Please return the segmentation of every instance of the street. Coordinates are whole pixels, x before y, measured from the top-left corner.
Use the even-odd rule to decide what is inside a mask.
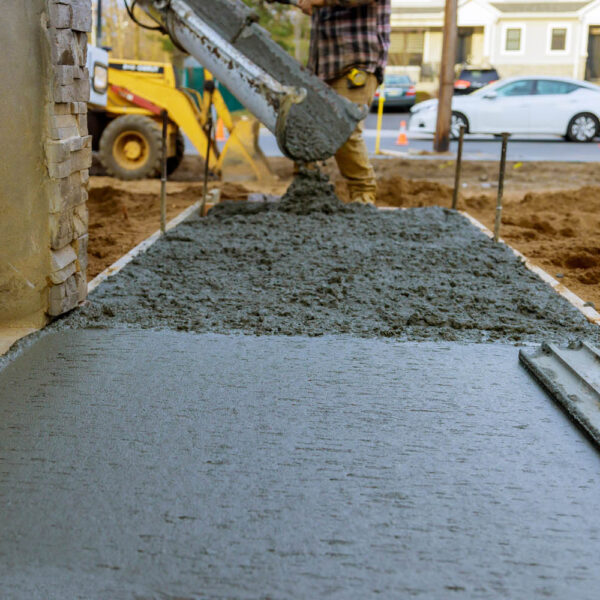
[[[518,136],[510,140],[507,155],[508,161],[534,161],[591,162],[600,161],[600,144],[596,143],[579,144],[565,141],[564,139],[551,136]],[[407,126],[410,115],[408,112],[389,112],[384,113],[381,137],[381,150],[405,153],[407,157],[424,159],[439,157],[433,153],[432,135],[408,133],[408,146],[396,145],[401,122],[406,121]],[[465,139],[464,156],[465,160],[495,160],[499,158],[501,143],[499,139],[491,135],[467,135]],[[371,111],[366,119],[364,136],[370,153],[375,153],[377,114]],[[266,156],[282,156],[273,134],[263,128],[260,137],[260,145]],[[198,153],[186,139],[186,152],[193,154]],[[457,143],[452,141],[450,148],[451,153],[455,154]]]

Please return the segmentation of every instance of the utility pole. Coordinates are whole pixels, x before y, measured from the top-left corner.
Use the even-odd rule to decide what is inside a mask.
[[[102,44],[102,0],[97,0],[97,8],[96,39],[96,45],[101,48]]]
[[[456,58],[457,28],[457,0],[446,0],[441,63],[439,83],[438,110],[434,146],[435,152],[446,152],[449,148],[452,105],[452,99],[454,88],[454,69]]]

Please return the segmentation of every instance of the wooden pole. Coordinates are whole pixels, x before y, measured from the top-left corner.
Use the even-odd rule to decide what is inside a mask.
[[[454,88],[454,69],[456,57],[457,29],[457,0],[446,0],[441,64],[439,88],[437,121],[434,142],[434,151],[439,152],[445,152],[449,150],[452,106],[452,99]]]

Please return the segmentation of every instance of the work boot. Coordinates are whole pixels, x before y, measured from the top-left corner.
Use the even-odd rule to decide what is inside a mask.
[[[375,205],[375,194],[370,192],[362,192],[360,193],[356,193],[351,196],[351,202],[354,202],[364,204],[370,204]]]

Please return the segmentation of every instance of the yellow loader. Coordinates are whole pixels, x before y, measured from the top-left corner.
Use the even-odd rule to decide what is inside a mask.
[[[259,122],[244,117],[234,120],[209,72],[205,71],[205,91],[203,95],[192,89],[178,87],[174,69],[170,63],[110,59],[108,67],[107,107],[90,106],[88,119],[95,149],[99,152],[100,161],[110,175],[126,180],[156,177],[160,174],[162,150],[162,110],[168,113],[167,168],[169,174],[173,173],[181,163],[185,151],[184,133],[202,158],[208,158],[210,169],[219,176],[230,167],[234,167],[235,178],[265,180],[273,178],[265,157],[258,145]],[[225,145],[220,153],[214,138],[209,141],[207,126],[211,100],[216,113],[228,135]]]

